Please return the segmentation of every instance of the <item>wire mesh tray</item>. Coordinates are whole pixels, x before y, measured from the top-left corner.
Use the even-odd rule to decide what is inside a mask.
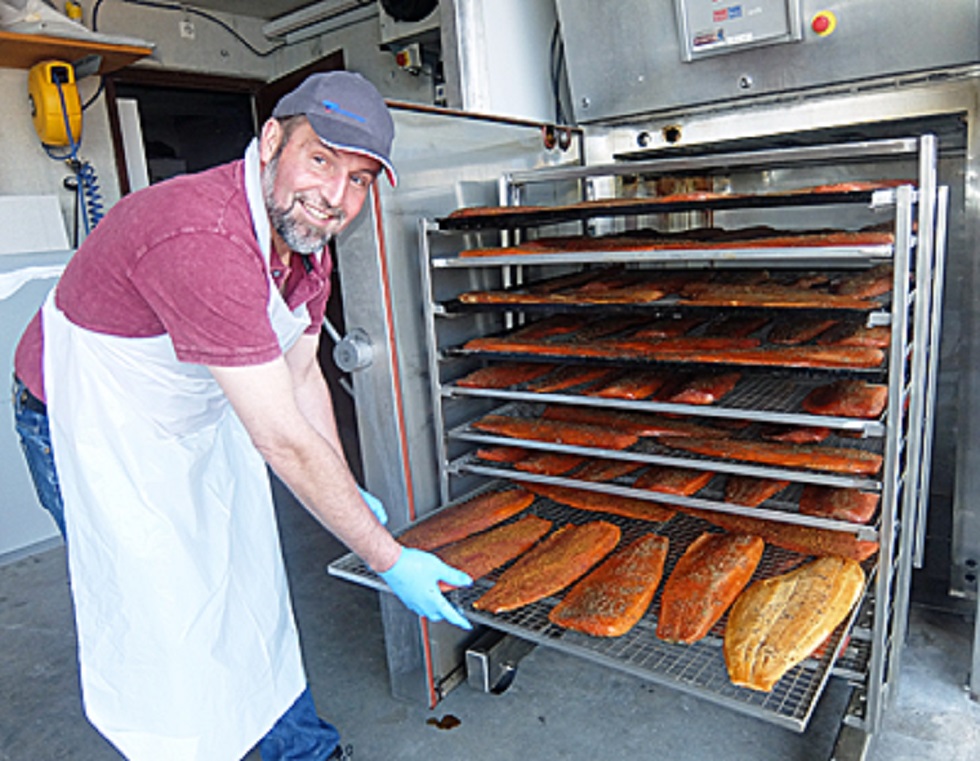
[[[811,469],[791,468],[734,460],[722,460],[669,447],[658,442],[656,438],[640,438],[637,443],[625,449],[615,450],[509,437],[480,431],[467,423],[448,431],[449,438],[473,443],[520,447],[535,450],[562,452],[596,458],[632,460],[641,463],[667,465],[763,478],[782,479],[799,482],[876,491],[880,489],[880,482],[869,476],[846,474]],[[873,438],[837,440],[833,435],[818,446],[845,446],[849,448],[882,455],[883,439]],[[495,410],[492,414],[519,417],[540,418],[541,406],[515,402]],[[752,427],[743,431],[732,431],[732,438],[753,436]]]
[[[658,640],[655,634],[661,594],[659,590],[646,615],[628,633],[616,638],[593,637],[565,630],[548,622],[548,614],[560,598],[555,595],[506,614],[494,615],[473,610],[472,603],[493,585],[503,569],[476,581],[472,587],[451,591],[448,598],[472,621],[617,669],[643,679],[663,684],[798,732],[804,732],[860,605],[816,652],[785,674],[768,694],[734,686],[729,680],[721,648],[725,623],[724,617],[704,639],[692,645],[675,645]],[[679,514],[664,523],[658,524],[574,510],[540,498],[519,517],[532,513],[560,525],[600,519],[617,524],[622,532],[620,547],[651,531],[669,538],[670,548],[663,578],[667,578],[686,546],[704,531],[713,530],[705,521]],[[386,585],[352,553],[329,564],[330,575],[384,592]],[[768,545],[752,581],[787,572],[808,558]]]
[[[526,483],[536,483],[580,489],[644,500],[663,505],[712,511],[744,516],[755,519],[765,519],[820,529],[854,534],[861,541],[879,541],[877,523],[860,524],[805,515],[798,511],[803,488],[802,484],[791,484],[758,506],[752,507],[725,502],[725,476],[717,475],[694,495],[688,497],[641,489],[631,488],[631,480],[639,475],[639,469],[625,478],[604,482],[577,480],[573,474],[568,476],[550,476],[524,472],[502,463],[485,463],[472,452],[451,463],[448,469],[453,474],[471,474]]]
[[[715,405],[693,405],[643,400],[619,400],[586,395],[587,384],[569,389],[561,393],[542,393],[528,390],[528,383],[517,384],[507,389],[495,389],[461,386],[451,383],[442,387],[443,396],[471,396],[513,401],[573,404],[599,408],[662,413],[809,427],[823,427],[854,433],[860,436],[880,437],[885,434],[884,415],[876,419],[866,419],[815,415],[802,411],[802,400],[813,390],[826,384],[828,379],[800,374],[793,376],[792,380],[767,373],[759,374],[746,371],[733,390]]]
[[[474,210],[465,216],[439,218],[436,222],[441,230],[467,230],[496,229],[542,225],[604,217],[628,216],[639,214],[661,214],[682,211],[747,209],[848,204],[861,204],[877,207],[894,202],[895,190],[880,189],[814,193],[798,192],[775,192],[755,194],[716,194],[708,198],[690,198],[682,200],[670,200],[666,198],[638,198],[631,202],[616,199],[604,205],[602,200],[557,207],[515,208],[512,212],[501,208],[483,213]]]

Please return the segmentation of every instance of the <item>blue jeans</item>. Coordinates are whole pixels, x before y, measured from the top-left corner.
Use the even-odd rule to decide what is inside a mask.
[[[40,503],[52,515],[63,537],[65,536],[64,507],[52,450],[50,432],[46,410],[31,396],[22,382],[14,378],[13,399],[15,425]],[[308,686],[290,708],[281,717],[258,745],[263,761],[323,761],[338,747],[339,734],[333,726],[319,719]]]
[[[46,411],[38,407],[39,403],[31,396],[22,382],[15,378],[13,388],[13,401],[15,425],[38,498],[43,508],[49,512],[55,521],[63,538],[65,534],[64,508],[51,445],[51,439]]]

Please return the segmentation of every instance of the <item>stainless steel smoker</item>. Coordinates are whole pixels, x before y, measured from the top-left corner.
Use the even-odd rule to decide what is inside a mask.
[[[482,486],[495,475],[466,459],[479,440],[465,426],[502,399],[453,393],[443,351],[474,335],[514,326],[521,314],[445,314],[441,310],[450,295],[464,290],[512,286],[540,274],[531,266],[432,266],[462,248],[505,245],[521,239],[524,227],[457,229],[447,236],[440,221],[456,208],[498,204],[557,205],[574,200],[646,193],[652,176],[707,176],[715,189],[754,193],[786,187],[880,176],[913,180],[919,196],[907,190],[887,202],[897,220],[896,264],[915,245],[916,291],[916,311],[893,305],[895,319],[915,319],[908,388],[915,433],[884,433],[889,455],[882,502],[893,505],[875,531],[888,551],[857,617],[858,628],[837,662],[817,669],[815,688],[790,715],[746,705],[712,686],[677,686],[797,729],[803,728],[822,683],[831,673],[854,682],[856,699],[843,719],[837,756],[862,757],[895,690],[909,596],[917,589],[953,606],[975,599],[980,533],[973,441],[977,401],[978,317],[972,296],[980,272],[971,246],[977,235],[976,148],[980,9],[976,2],[948,2],[932,16],[911,0],[883,4],[865,0],[830,3],[784,0],[746,4],[685,0],[624,0],[613,14],[585,0],[558,0],[573,108],[579,127],[572,129],[422,109],[396,107],[398,190],[380,189],[371,213],[360,221],[338,251],[348,333],[339,353],[352,376],[367,486],[388,504],[395,530]],[[393,693],[434,704],[465,677],[465,653],[474,643],[448,627],[421,622],[381,594]],[[691,207],[658,218],[667,229],[725,222],[727,210]],[[605,233],[628,221],[564,220],[554,230]],[[478,618],[480,622],[546,645],[529,624]],[[351,557],[332,569],[343,577],[375,585]],[[821,213],[789,209],[783,221],[803,227]],[[980,642],[975,649],[970,689],[980,695]],[[602,651],[570,651],[620,667]],[[838,258],[826,266],[852,266]]]

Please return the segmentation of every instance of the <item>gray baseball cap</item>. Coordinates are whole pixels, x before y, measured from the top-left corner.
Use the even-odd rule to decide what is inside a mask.
[[[359,74],[343,71],[312,74],[294,90],[281,98],[271,114],[278,118],[304,114],[318,136],[331,147],[372,157],[381,163],[392,186],[397,185],[397,175],[389,157],[394,133],[393,120],[383,99],[374,86]]]

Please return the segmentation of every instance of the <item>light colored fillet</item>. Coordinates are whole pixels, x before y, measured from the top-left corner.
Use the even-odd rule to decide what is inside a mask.
[[[812,653],[847,616],[860,597],[865,583],[864,573],[858,562],[838,557],[823,557],[788,573],[755,583],[739,596],[729,614],[724,641],[724,655],[730,679],[736,685],[768,693],[785,673]]]

